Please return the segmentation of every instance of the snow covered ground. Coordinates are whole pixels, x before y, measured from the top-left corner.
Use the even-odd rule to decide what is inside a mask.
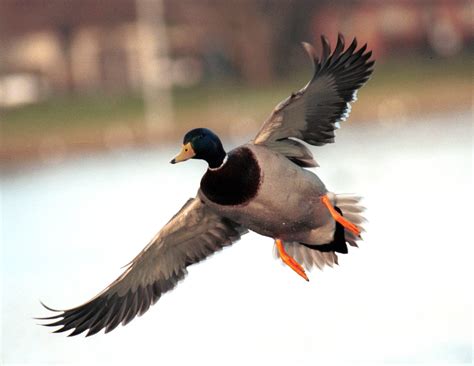
[[[5,364],[83,364],[240,365],[246,364],[299,365],[367,363],[409,364],[425,363],[472,364],[472,124],[470,112],[406,121],[391,125],[346,123],[338,132],[336,144],[312,149],[321,167],[316,170],[331,191],[342,193],[358,193],[365,197],[367,231],[359,249],[351,248],[349,255],[341,255],[339,268],[310,272],[309,284],[272,257],[272,240],[252,233],[232,247],[189,269],[189,276],[172,292],[167,294],[144,315],[106,335],[67,338],[64,334],[50,334],[51,329],[37,326],[33,317],[49,315],[40,305],[39,300],[55,308],[68,308],[81,304],[101,290],[121,273],[121,267],[137,254],[155,233],[196,192],[205,164],[197,161],[174,165],[167,164],[179,148],[180,141],[162,150],[124,151],[72,158],[62,162],[2,176],[2,239],[1,254],[2,298],[2,337],[1,362]]]

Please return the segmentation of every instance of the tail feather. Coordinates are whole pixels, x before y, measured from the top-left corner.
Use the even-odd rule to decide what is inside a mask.
[[[297,242],[284,242],[284,246],[287,253],[291,256],[307,270],[309,271],[315,267],[321,270],[326,266],[332,267],[338,264],[338,258],[335,252],[321,252],[304,246]],[[274,254],[275,258],[279,258],[279,254],[274,245]]]
[[[308,271],[315,267],[322,269],[326,266],[332,267],[338,263],[338,258],[336,253],[348,253],[348,249],[347,244],[354,247],[358,247],[357,241],[362,240],[337,222],[333,242],[321,245],[312,245],[296,242],[284,242],[284,246],[287,253],[304,266]],[[362,232],[364,231],[362,224],[367,221],[361,214],[365,209],[360,203],[361,197],[349,195],[330,194],[330,198],[336,210],[353,223],[357,225]],[[280,257],[275,247],[274,253],[277,258]]]
[[[355,235],[355,234],[351,232],[346,230],[345,233],[345,238],[347,243],[349,243],[349,245],[356,247],[358,247],[357,241],[361,239]],[[360,231],[365,231],[363,230],[362,230]]]
[[[348,219],[348,220],[357,225],[361,232],[365,232],[365,231],[362,225],[367,221],[365,217],[360,214],[365,211],[365,207],[360,204],[361,197],[353,195],[345,194],[331,194],[331,199],[334,205],[338,207],[342,211],[342,215]],[[345,230],[346,241],[350,241],[354,243],[360,239],[356,237],[353,233],[348,230]]]

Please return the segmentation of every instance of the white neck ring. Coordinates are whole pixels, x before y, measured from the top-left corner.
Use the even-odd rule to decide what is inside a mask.
[[[220,166],[219,166],[215,168],[208,167],[208,170],[213,171],[215,171],[221,169],[226,163],[228,159],[228,155],[226,154],[224,159]]]

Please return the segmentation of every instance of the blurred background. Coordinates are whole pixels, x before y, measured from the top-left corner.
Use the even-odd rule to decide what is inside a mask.
[[[472,360],[471,225],[472,181],[472,57],[474,53],[473,10],[471,1],[449,0],[413,1],[339,0],[248,1],[133,0],[0,0],[0,132],[2,337],[1,364],[156,364],[249,364],[381,363],[400,364],[471,364]],[[251,234],[205,263],[190,267],[190,277],[139,319],[113,333],[86,339],[68,339],[35,325],[31,317],[47,315],[38,304],[38,298],[55,308],[68,308],[82,303],[106,286],[188,198],[194,196],[206,164],[194,161],[172,167],[168,162],[180,148],[183,134],[193,127],[209,127],[220,135],[229,149],[250,139],[277,103],[307,83],[313,70],[299,42],[312,42],[320,52],[320,35],[325,34],[334,45],[340,32],[349,44],[353,37],[373,51],[376,64],[372,79],[361,89],[348,121],[338,131],[336,144],[312,149],[321,167],[316,170],[332,192],[355,192],[365,197],[369,222],[362,247],[341,258],[338,269],[312,273],[309,285],[271,258],[272,240]]]
[[[321,33],[327,35],[334,45],[338,32],[344,34],[348,43],[356,36],[361,44],[368,43],[377,61],[377,72],[364,91],[365,97],[354,107],[353,120],[370,120],[389,124],[411,116],[470,107],[471,59],[473,48],[472,8],[469,1],[448,0],[430,1],[223,1],[111,0],[98,1],[48,0],[1,0],[0,5],[0,94],[2,141],[0,163],[17,165],[27,161],[36,164],[64,159],[68,154],[132,146],[161,145],[197,124],[218,128],[221,136],[251,135],[279,100],[305,84],[311,71],[309,62],[300,45],[301,40],[311,42],[319,49]]]

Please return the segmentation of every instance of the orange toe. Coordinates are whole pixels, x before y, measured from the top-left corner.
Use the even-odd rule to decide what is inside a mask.
[[[285,264],[286,264],[292,269],[299,275],[307,281],[309,281],[309,279],[306,274],[305,271],[301,265],[285,251],[282,241],[280,239],[276,239],[276,246],[279,253],[280,257]]]
[[[321,198],[322,203],[326,206],[334,220],[338,222],[346,229],[350,231],[356,235],[360,237],[360,233],[361,233],[360,229],[354,224],[346,219],[340,214],[334,208],[330,201],[328,196],[324,194]]]

